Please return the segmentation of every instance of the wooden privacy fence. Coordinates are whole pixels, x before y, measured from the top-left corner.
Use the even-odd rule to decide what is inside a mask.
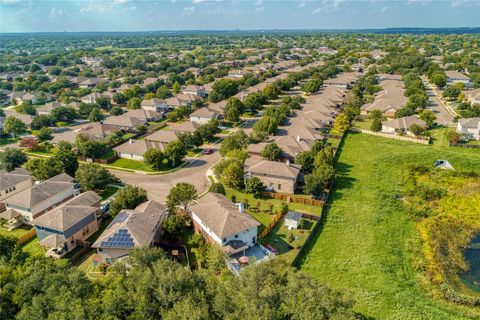
[[[462,143],[457,144],[453,143],[449,143],[449,146],[455,147],[470,148],[480,148],[480,144],[476,145],[460,144]]]
[[[371,135],[384,137],[392,139],[411,142],[428,145],[430,142],[430,138],[428,137],[424,139],[405,136],[401,136],[396,134],[392,134],[380,132],[376,132],[369,130],[354,128],[349,129],[354,132],[360,132],[362,133]]]
[[[36,235],[35,229],[33,227],[32,229],[28,231],[28,232],[21,236],[17,239],[17,244],[20,245],[21,245],[27,242]]]
[[[260,233],[259,238],[259,239],[263,239],[273,228],[276,224],[282,217],[283,216],[283,212],[281,211],[279,211],[275,216],[268,226]]]
[[[90,242],[86,241],[82,241],[81,245],[83,246],[80,250],[73,255],[69,260],[72,265],[76,265],[81,259],[84,255],[90,248],[92,244]]]
[[[273,192],[262,191],[261,194],[262,197],[279,200],[284,201],[288,203],[298,203],[308,205],[319,206],[323,206],[323,201],[305,197],[288,194],[285,194]]]

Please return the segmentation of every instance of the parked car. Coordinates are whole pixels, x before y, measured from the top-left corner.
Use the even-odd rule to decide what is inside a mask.
[[[265,244],[264,247],[269,251],[275,254],[279,253],[278,252],[278,250],[269,244]]]
[[[206,150],[205,148],[202,152],[203,155],[208,155],[213,153],[213,150],[208,148]]]

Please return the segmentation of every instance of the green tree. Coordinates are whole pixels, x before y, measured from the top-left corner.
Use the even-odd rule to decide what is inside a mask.
[[[228,100],[226,105],[224,109],[224,114],[225,120],[229,121],[230,122],[238,122],[244,110],[244,106],[242,102],[237,98],[231,96]]]
[[[79,165],[77,157],[73,152],[71,143],[60,143],[58,146],[57,151],[55,155],[56,160],[58,160],[61,164],[65,173],[69,174],[70,175],[74,177]]]
[[[371,119],[379,119],[381,120],[383,115],[382,111],[378,110],[379,109],[375,109],[371,111],[369,115]]]
[[[252,194],[256,197],[261,194],[259,193],[264,190],[264,186],[262,181],[257,177],[250,177],[252,178],[248,178],[245,183],[245,192]]]
[[[240,189],[243,187],[244,181],[244,173],[243,166],[237,162],[233,162],[228,165],[223,172],[223,176],[221,178],[224,184],[228,186],[236,189]]]
[[[173,166],[175,166],[183,161],[183,159],[186,155],[186,151],[185,147],[178,139],[167,144],[165,151],[165,156],[170,162]]]
[[[94,108],[89,114],[88,116],[88,120],[91,122],[98,122],[102,120],[103,120],[104,117],[100,110],[98,108]]]
[[[29,159],[25,165],[25,168],[38,180],[44,181],[59,174],[63,172],[62,164],[56,159],[54,157],[48,158],[43,159],[39,158],[33,158]]]
[[[31,123],[30,126],[33,130],[37,130],[42,128],[51,126],[54,123],[53,118],[47,115],[38,115],[33,118]]]
[[[115,106],[110,109],[110,114],[114,116],[115,116],[123,114],[123,110],[122,108],[118,106]]]
[[[416,137],[423,135],[425,131],[425,129],[420,126],[416,124],[412,124],[409,128],[409,131],[413,133]]]
[[[178,215],[173,213],[174,214],[169,214],[162,227],[168,237],[175,239],[181,235],[183,230],[185,229],[185,222],[183,218]]]
[[[12,171],[16,168],[21,166],[21,165],[27,161],[27,157],[23,151],[19,149],[6,147],[1,153],[0,151],[0,168],[7,171]]]
[[[153,148],[148,150],[147,150],[143,156],[146,164],[156,169],[157,170],[159,170],[163,164],[165,157],[164,153],[161,150]]]
[[[216,80],[212,87],[212,91],[210,92],[209,97],[210,101],[215,102],[217,102],[228,98],[234,95],[238,92],[238,88],[239,86],[238,82],[230,79],[223,78],[223,79]]]
[[[274,100],[278,98],[278,97],[281,93],[281,90],[276,86],[272,84],[269,84],[262,89],[262,93],[266,98],[270,100]]]
[[[174,213],[176,207],[181,205],[185,211],[187,206],[198,198],[196,187],[192,185],[187,183],[178,183],[172,188],[171,188],[167,197],[167,206],[170,213]]]
[[[317,92],[320,88],[322,84],[322,81],[318,79],[313,79],[308,81],[304,84],[304,85],[302,89],[308,94],[312,94]]]
[[[120,181],[106,169],[98,164],[92,163],[80,165],[75,175],[76,180],[80,183],[82,190],[85,191],[92,190],[96,192],[101,191],[106,189],[109,184],[117,183]]]
[[[335,171],[332,165],[325,164],[321,166],[316,168],[315,169],[312,174],[306,175],[304,179],[304,193],[311,194],[315,196],[319,196],[323,193],[324,189],[331,185],[335,178]]]
[[[127,108],[132,110],[137,109],[139,109],[141,106],[141,100],[139,98],[135,97],[134,97],[130,99],[129,100],[127,104]]]
[[[436,117],[434,113],[430,110],[426,109],[421,112],[419,116],[421,120],[422,120],[426,123],[429,128],[433,126],[436,120]]]
[[[219,193],[225,195],[226,193],[224,186],[220,183],[216,182],[212,184],[209,189],[209,192]]]
[[[172,91],[175,95],[176,94],[180,93],[181,89],[181,87],[180,83],[176,82],[175,82],[172,87]]]
[[[380,118],[375,118],[371,124],[370,129],[375,132],[380,132],[382,129],[382,123]]]
[[[127,185],[116,193],[114,198],[111,202],[110,207],[110,213],[115,216],[119,212],[123,209],[133,209],[142,203],[148,200],[147,196],[147,192],[143,189],[139,187],[135,186]]]
[[[27,128],[25,124],[20,120],[16,118],[13,116],[8,116],[3,125],[3,129],[4,133],[9,134],[11,134],[14,138],[20,134],[26,132]]]
[[[262,151],[261,150],[261,155],[264,159],[272,161],[276,161],[281,157],[283,150],[274,142],[266,145]]]
[[[53,139],[53,130],[49,128],[44,127],[40,129],[36,135],[39,140],[42,141],[48,141]]]

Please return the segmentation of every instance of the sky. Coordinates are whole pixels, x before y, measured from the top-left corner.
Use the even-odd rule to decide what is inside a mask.
[[[225,30],[292,29],[355,29],[409,27],[480,27],[480,0],[288,0],[128,0],[55,0],[0,0],[0,32],[60,32],[105,31],[150,31],[173,30]]]

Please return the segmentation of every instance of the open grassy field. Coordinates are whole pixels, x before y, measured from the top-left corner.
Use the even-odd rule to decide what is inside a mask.
[[[468,319],[478,317],[480,312],[462,307],[453,306],[428,296],[426,289],[418,284],[419,275],[413,266],[413,256],[418,253],[420,245],[414,221],[404,211],[401,201],[394,196],[402,193],[404,189],[402,175],[405,166],[412,163],[433,165],[436,159],[448,159],[455,168],[468,169],[480,171],[480,151],[471,149],[453,148],[434,145],[427,146],[366,135],[349,133],[342,145],[337,166],[340,177],[322,216],[321,227],[307,246],[304,257],[299,261],[299,267],[332,287],[347,290],[356,301],[356,310],[371,319]]]

